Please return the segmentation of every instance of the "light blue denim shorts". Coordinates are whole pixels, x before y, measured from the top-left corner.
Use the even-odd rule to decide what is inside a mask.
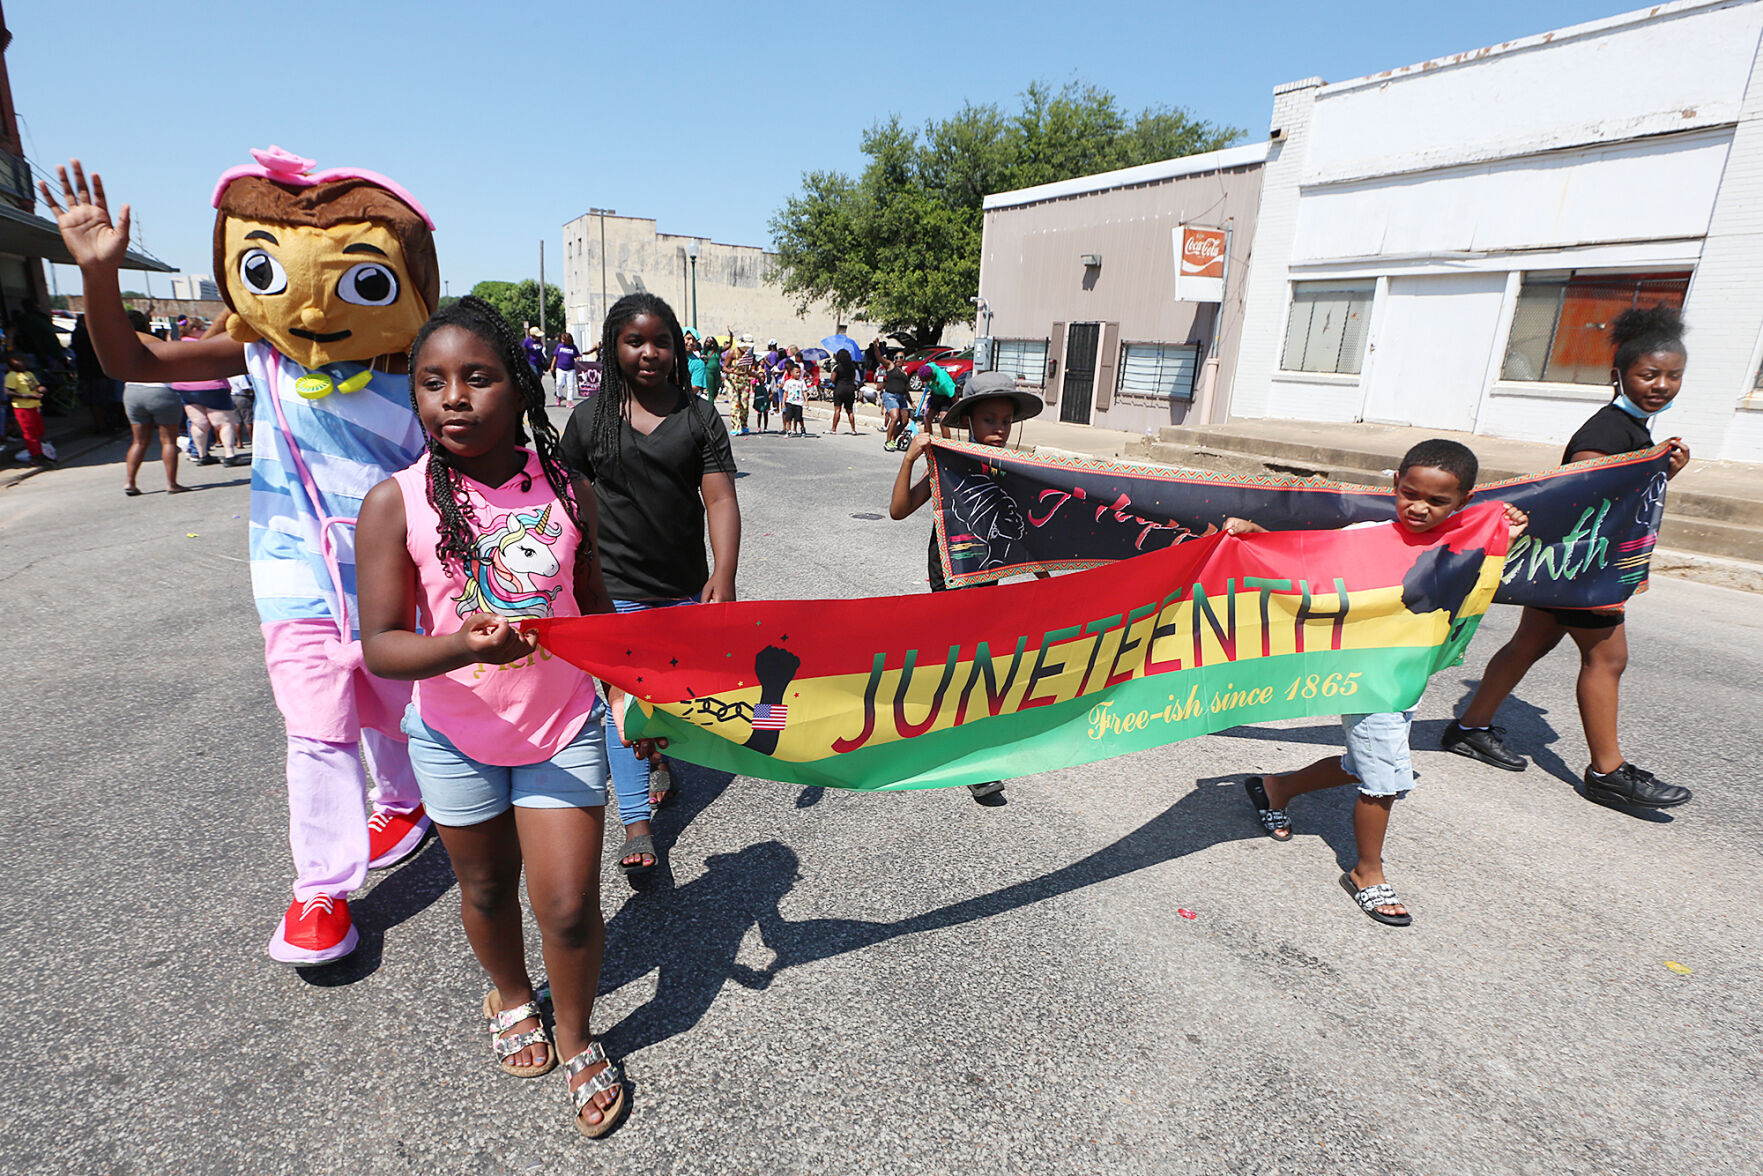
[[[437,825],[465,827],[494,818],[514,806],[533,808],[594,808],[606,805],[608,769],[604,728],[604,702],[598,699],[576,738],[547,761],[513,766],[484,764],[465,755],[445,736],[424,724],[414,703],[408,705],[400,727],[409,738],[409,754],[428,815]]]
[[[1342,769],[1359,779],[1359,792],[1367,796],[1404,798],[1414,785],[1410,753],[1410,731],[1414,710],[1399,713],[1348,714],[1340,716],[1347,749],[1341,760]]]

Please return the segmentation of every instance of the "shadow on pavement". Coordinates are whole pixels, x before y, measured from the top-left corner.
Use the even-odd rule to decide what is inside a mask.
[[[429,907],[452,887],[455,881],[449,857],[438,836],[431,833],[423,849],[380,880],[372,889],[350,902],[350,914],[361,940],[353,953],[333,963],[294,969],[304,982],[317,987],[339,987],[357,982],[379,970],[386,932]]]
[[[1219,843],[1256,837],[1260,831],[1241,789],[1241,776],[1206,778],[1157,817],[1108,846],[1050,873],[892,922],[829,918],[788,921],[780,914],[780,904],[799,879],[797,854],[777,841],[760,842],[736,853],[711,856],[704,874],[683,887],[662,886],[632,898],[609,923],[600,991],[610,992],[658,970],[655,994],[605,1033],[612,1056],[625,1056],[695,1027],[728,981],[761,991],[783,970],[864,949],[897,937],[951,928],[999,915],[1185,856]],[[759,969],[737,959],[742,941],[754,927],[774,959]]]

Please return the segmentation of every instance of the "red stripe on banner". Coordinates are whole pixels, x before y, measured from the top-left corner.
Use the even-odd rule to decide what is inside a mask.
[[[1294,595],[1333,596],[1339,578],[1352,593],[1401,584],[1424,549],[1442,546],[1459,551],[1486,539],[1490,506],[1472,507],[1431,532],[1415,536],[1395,524],[1348,532],[1286,532],[1255,536],[1253,545],[1220,533],[1110,565],[1105,577],[1078,575],[941,594],[934,607],[940,622],[934,631],[970,650],[981,640],[994,649],[1013,649],[1022,638],[1032,647],[1075,640],[1083,626],[1043,628],[1045,617],[1079,617],[1099,624],[1135,608],[1155,608],[1204,593],[1216,604],[1235,591],[1252,590]],[[760,684],[754,670],[762,650],[777,647],[801,660],[796,679],[845,674],[868,675],[876,664],[899,665],[908,650],[925,650],[927,641],[940,640],[917,626],[888,625],[886,638],[856,643],[842,639],[844,610],[861,609],[868,615],[920,616],[927,597],[920,595],[841,601],[748,601],[666,610],[664,624],[650,613],[609,614],[579,619],[540,618],[521,623],[540,633],[546,646],[580,666],[640,667],[640,676],[620,675],[638,697],[674,700],[719,694]],[[1504,528],[1499,528],[1499,551],[1505,552]],[[690,661],[680,660],[682,650],[696,651]],[[1374,578],[1366,569],[1382,569],[1383,579]]]

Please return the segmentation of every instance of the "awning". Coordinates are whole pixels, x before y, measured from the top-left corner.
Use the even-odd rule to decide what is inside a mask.
[[[0,201],[0,252],[26,257],[34,257],[62,264],[76,264],[63,242],[56,224]],[[153,272],[178,272],[176,267],[141,252],[129,250],[120,268]]]

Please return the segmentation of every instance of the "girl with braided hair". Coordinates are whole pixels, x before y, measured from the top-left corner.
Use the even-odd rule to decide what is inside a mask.
[[[1514,636],[1495,654],[1461,718],[1449,725],[1440,739],[1444,749],[1511,771],[1523,771],[1527,761],[1504,746],[1502,728],[1491,726],[1497,709],[1533,665],[1569,636],[1578,648],[1580,661],[1576,695],[1591,761],[1584,774],[1585,797],[1600,803],[1651,808],[1672,807],[1689,801],[1690,789],[1663,781],[1624,759],[1617,737],[1618,689],[1628,658],[1624,606],[1588,609],[1524,607]],[[1650,423],[1672,405],[1682,386],[1687,356],[1682,315],[1675,307],[1661,305],[1627,310],[1615,319],[1611,332],[1614,354],[1612,370],[1613,399],[1582,425],[1565,446],[1564,463],[1652,448]],[[1670,437],[1669,469],[1656,488],[1662,498],[1665,481],[1679,474],[1689,460],[1689,449],[1680,437]]]
[[[694,603],[734,601],[741,523],[734,482],[735,469],[727,429],[710,401],[687,392],[686,344],[677,317],[665,301],[649,292],[624,295],[609,309],[600,342],[604,381],[598,395],[575,409],[563,433],[561,453],[568,466],[591,480],[598,512],[601,556],[607,587],[619,612]],[[611,772],[626,840],[619,854],[621,867],[629,878],[653,867],[657,858],[649,822],[651,810],[670,796],[671,772],[653,771],[649,762],[614,753]],[[715,567],[705,559],[706,525]]]
[[[545,415],[543,388],[514,331],[488,303],[468,297],[434,315],[418,332],[409,354],[411,398],[426,437],[426,451],[415,463],[369,491],[359,515],[358,582],[363,653],[368,670],[384,678],[417,683],[402,723],[426,809],[447,848],[460,889],[466,936],[493,985],[483,1004],[498,1065],[516,1077],[537,1077],[565,1060],[577,1129],[593,1138],[611,1131],[626,1102],[619,1071],[589,1031],[605,938],[598,894],[607,770],[606,707],[586,673],[539,651],[535,640],[512,623],[521,616],[576,616],[612,610],[597,555],[595,499],[584,480],[572,480],[559,458],[559,438]],[[539,1015],[544,994],[528,974],[519,897],[522,867],[540,931],[555,1016],[555,1049]]]

